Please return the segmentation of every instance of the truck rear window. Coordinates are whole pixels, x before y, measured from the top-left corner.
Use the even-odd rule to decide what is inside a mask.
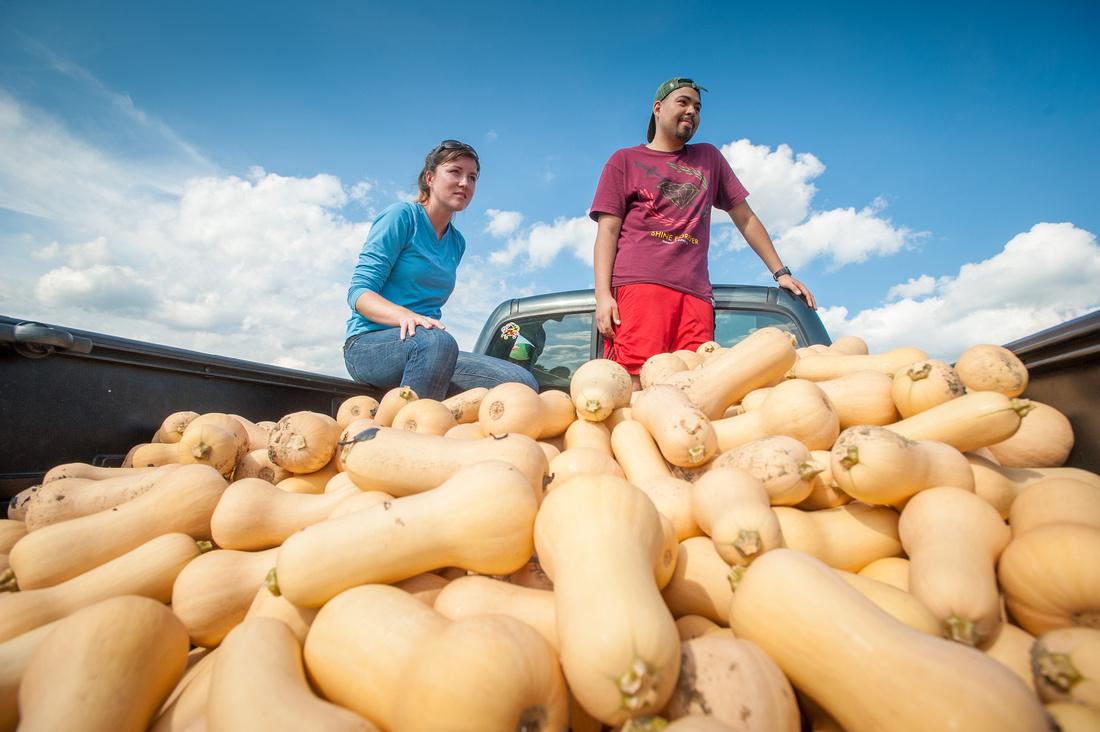
[[[542,389],[556,389],[568,391],[571,378],[576,369],[591,358],[593,332],[593,313],[579,313],[521,317],[507,322],[497,332],[488,349],[488,355],[507,359],[528,369],[535,377]]]

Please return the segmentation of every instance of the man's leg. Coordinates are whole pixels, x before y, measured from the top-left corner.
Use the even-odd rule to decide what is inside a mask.
[[[681,301],[679,309],[679,321],[671,350],[687,350],[696,351],[701,344],[714,339],[715,323],[714,308],[710,301],[691,295],[681,293]]]
[[[637,378],[643,364],[653,355],[673,350],[672,346],[679,320],[679,301],[682,293],[660,285],[646,283],[621,286],[615,289],[621,323],[615,329],[615,337],[605,342],[604,356],[619,363],[633,376],[635,387],[639,386]]]

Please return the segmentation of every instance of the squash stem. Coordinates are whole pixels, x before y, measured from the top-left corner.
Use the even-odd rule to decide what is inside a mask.
[[[1013,410],[1017,412],[1021,418],[1025,417],[1028,413],[1034,409],[1029,399],[1014,398],[1010,400]]]
[[[969,646],[975,646],[978,639],[975,624],[973,621],[960,617],[956,615],[952,615],[947,619],[946,624],[949,638],[953,640]]]
[[[191,451],[192,456],[199,461],[206,460],[212,451],[211,447],[200,441],[199,443],[195,444]]]
[[[745,557],[750,557],[758,553],[761,548],[760,536],[758,531],[750,530],[741,530],[737,539],[733,542],[733,546]]]
[[[1041,678],[1046,683],[1056,688],[1063,693],[1068,693],[1078,683],[1082,680],[1081,674],[1075,667],[1069,654],[1051,652],[1039,643],[1035,643],[1031,651],[1031,663],[1033,672],[1037,678]]]
[[[18,592],[19,588],[17,580],[12,569],[8,568],[2,573],[0,573],[0,592]]]
[[[856,465],[859,464],[859,454],[858,447],[854,446],[850,446],[847,450],[844,458],[840,460],[841,465],[846,469],[849,470]]]
[[[545,729],[548,721],[545,709],[541,706],[534,706],[524,709],[516,726],[515,732],[540,732]]]
[[[747,566],[733,566],[728,575],[728,580],[732,591],[736,591],[739,584],[747,570]]]
[[[602,405],[599,399],[588,398],[585,401],[584,411],[589,414],[597,414],[601,411]]]
[[[212,542],[207,540],[197,540],[196,543],[200,553],[206,553],[213,550],[214,546]]]
[[[925,379],[929,376],[932,368],[932,364],[925,362],[917,367],[911,367],[907,373],[908,378],[912,381],[917,381]]]
[[[281,596],[281,592],[278,581],[276,567],[273,567],[267,574],[265,578],[265,585],[270,593],[274,596],[277,597]]]
[[[657,688],[659,679],[655,673],[651,672],[647,664],[641,658],[636,658],[629,668],[621,674],[617,681],[621,695],[621,703],[623,708],[632,711],[637,711],[656,705],[659,699]]]
[[[662,717],[646,715],[630,719],[621,727],[620,732],[661,732],[669,726],[669,722]]]
[[[287,441],[286,445],[288,449],[297,450],[305,449],[307,445],[305,437],[300,434],[295,434]]]
[[[704,445],[698,444],[688,449],[688,457],[690,462],[694,464],[702,460],[706,451]]]
[[[799,466],[801,480],[806,481],[812,480],[816,476],[824,471],[824,468],[812,461],[803,461]]]

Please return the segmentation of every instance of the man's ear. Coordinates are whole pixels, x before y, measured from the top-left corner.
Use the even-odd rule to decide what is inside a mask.
[[[654,101],[652,111],[654,117],[657,118],[659,115],[660,110],[662,105],[662,101]]]

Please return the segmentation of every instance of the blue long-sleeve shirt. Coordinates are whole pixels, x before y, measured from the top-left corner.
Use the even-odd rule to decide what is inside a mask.
[[[374,220],[352,276],[347,298],[352,313],[347,323],[346,338],[365,332],[391,327],[370,321],[355,310],[355,304],[360,295],[367,291],[375,292],[391,302],[431,318],[440,319],[442,307],[454,290],[457,269],[465,250],[465,240],[453,225],[449,225],[442,238],[438,238],[425,210],[420,204],[403,202],[386,207]]]

